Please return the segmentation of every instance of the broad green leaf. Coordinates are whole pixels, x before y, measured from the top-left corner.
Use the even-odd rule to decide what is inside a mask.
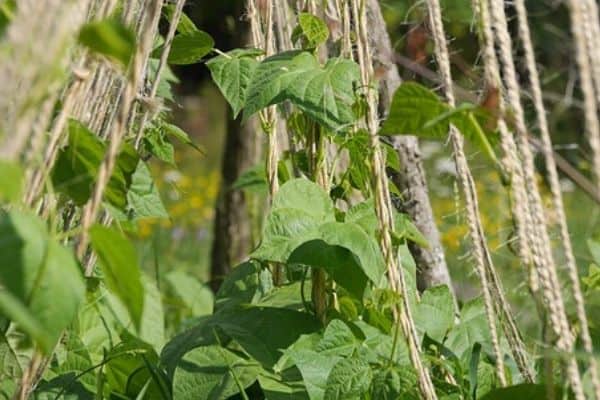
[[[588,239],[587,244],[588,248],[592,256],[593,261],[597,264],[600,265],[600,242],[594,240]]]
[[[203,284],[194,276],[182,271],[172,271],[167,274],[165,278],[169,284],[173,292],[189,311],[191,316],[197,316],[210,315],[213,310],[213,296],[212,292],[207,286]]]
[[[43,351],[50,352],[58,340],[63,330],[71,323],[84,296],[85,288],[81,271],[72,253],[49,237],[44,223],[36,216],[14,211],[10,213],[0,212],[0,252],[3,256],[3,261],[0,265],[0,303],[1,313],[14,321],[39,344]]]
[[[359,345],[359,343],[355,336],[348,326],[342,321],[338,319],[335,319],[330,322],[326,328],[322,338],[316,346],[316,351],[323,354],[331,354],[346,357],[351,355]]]
[[[198,29],[192,20],[184,13],[182,13],[177,27],[177,32],[185,34],[191,34],[199,30]],[[167,4],[164,8],[167,17],[171,22],[176,6],[173,4]]]
[[[442,139],[446,137],[448,133],[448,124],[439,123],[431,125],[425,129],[426,125],[440,116],[449,111],[449,106],[442,102],[438,96],[428,89],[414,82],[404,82],[397,90],[394,95],[388,116],[379,133],[382,135],[393,135],[406,134],[415,135],[432,139]]]
[[[581,278],[582,283],[584,284],[587,290],[596,290],[600,289],[600,268],[595,264],[591,264],[588,271],[588,275]]]
[[[152,155],[161,160],[173,166],[176,166],[175,161],[175,151],[173,146],[165,137],[160,127],[152,126],[145,130],[143,141],[145,150]]]
[[[120,325],[142,342],[150,346],[159,353],[165,343],[165,316],[162,301],[162,296],[154,281],[145,275],[142,275],[143,295],[143,308],[140,325],[136,332],[133,328],[134,324],[127,309],[124,304],[116,295],[111,293],[107,296],[109,305]]]
[[[140,329],[144,307],[144,290],[141,278],[136,251],[130,241],[115,230],[99,225],[95,225],[90,229],[91,243],[93,249],[98,256],[106,285],[113,294],[117,296],[126,308],[136,328]]]
[[[395,92],[389,114],[379,133],[383,135],[398,135],[403,134],[414,135],[429,139],[443,139],[447,137],[451,124],[455,126],[467,139],[475,143],[492,161],[497,162],[497,158],[488,138],[474,114],[479,111],[475,105],[466,103],[454,108],[445,103],[432,91],[414,82],[405,82]]]
[[[303,350],[291,351],[290,356],[296,366],[300,371],[304,380],[305,386],[311,400],[324,400],[329,398],[324,396],[327,384],[327,379],[332,369],[342,358],[338,356],[324,355],[316,351],[307,349],[301,349]]]
[[[251,261],[239,265],[233,268],[231,272],[226,276],[220,287],[215,299],[215,309],[218,310],[223,307],[235,306],[246,303],[250,304],[261,298],[260,285],[260,275],[261,269],[259,264]]]
[[[214,400],[222,400],[239,393],[241,389],[249,387],[256,379],[261,369],[255,362],[243,358],[231,351],[218,346],[208,346],[196,348],[184,356],[178,365],[173,378],[173,400],[195,400],[199,399]]]
[[[291,345],[302,335],[317,331],[320,325],[313,315],[292,310],[266,307],[257,307],[253,306],[232,311],[221,316],[217,324],[227,335],[235,340],[251,356],[267,368],[272,368],[282,355],[282,351]]]
[[[118,62],[124,67],[128,67],[136,47],[136,41],[135,34],[120,21],[116,19],[108,19],[106,20],[91,22],[82,27],[79,34],[79,42],[91,50]]]
[[[371,236],[376,235],[379,230],[379,223],[375,213],[373,200],[371,199],[353,206],[346,214],[345,221],[357,223]],[[412,222],[407,215],[394,211],[394,223],[395,227],[394,236],[398,241],[402,241],[407,240],[415,243],[423,247],[428,247],[427,239],[424,236]]]
[[[21,375],[22,369],[16,354],[4,333],[0,334],[0,382],[5,382],[10,380],[14,382],[17,382]],[[0,396],[2,393],[2,387],[0,383]]]
[[[247,190],[258,193],[266,193],[268,186],[264,165],[260,164],[250,168],[242,173],[236,180],[233,184],[231,188],[234,190]]]
[[[548,399],[551,394],[548,391],[547,385],[541,384],[521,384],[493,390],[483,397],[482,400],[498,400],[513,399],[542,400]],[[558,399],[562,398],[562,391],[560,388],[556,388],[552,398]]]
[[[414,317],[417,328],[421,333],[425,333],[432,339],[438,342],[442,343],[444,338],[453,325],[454,321],[454,304],[451,292],[447,286],[443,285],[429,288],[425,291],[414,313]]]
[[[306,280],[303,285],[299,281],[275,287],[274,289],[260,299],[256,304],[257,306],[266,307],[270,307],[285,308],[298,311],[303,311],[306,307],[303,301],[301,292],[303,289],[305,294],[310,293],[312,285],[310,281]]]
[[[132,183],[127,193],[128,207],[128,216],[130,220],[138,220],[150,218],[170,218],[166,210],[161,199],[159,191],[155,184],[148,167],[143,161],[140,161],[135,172],[132,177]]]
[[[291,263],[297,263],[325,269],[331,275],[333,279],[359,299],[361,299],[366,285],[367,278],[376,285],[380,283],[385,271],[385,265],[377,243],[374,238],[367,235],[357,224],[332,222],[322,224],[314,235],[307,237],[290,255],[287,261]]]
[[[59,154],[52,172],[52,181],[55,189],[72,199],[76,205],[81,206],[87,202],[91,195],[106,149],[106,144],[99,139],[96,135],[79,122],[75,120],[70,120],[68,126],[68,145]],[[124,210],[127,204],[127,199],[126,195],[131,183],[132,176],[136,169],[139,158],[135,149],[125,142],[122,147],[112,174],[104,194],[104,199],[117,208]]]
[[[19,200],[21,196],[23,187],[23,178],[24,176],[22,168],[18,164],[2,160],[0,160],[0,176],[2,177],[0,180],[0,203],[4,201],[7,202],[15,202]]]
[[[306,52],[291,51],[278,54],[262,61],[256,69],[248,89],[244,114],[244,120],[269,105],[277,104],[287,100],[291,102],[312,118],[326,127],[335,131],[342,129],[353,123],[356,120],[351,106],[355,103],[354,84],[360,79],[358,66],[354,62],[340,58],[330,59],[325,66],[320,66],[315,56]]]
[[[194,143],[186,132],[177,126],[166,122],[163,122],[161,125],[162,129],[164,130],[166,134],[172,136],[178,140],[182,143],[190,146],[196,150],[201,153],[205,153],[204,150]]]
[[[412,369],[408,368],[389,367],[384,370],[379,371],[374,374],[372,386],[372,393],[373,399],[384,400],[394,400],[398,399],[409,400],[416,400],[420,399],[420,394],[418,388],[418,382],[416,374]]]
[[[290,369],[280,375],[264,371],[258,376],[258,381],[266,399],[273,400],[309,400],[309,397],[302,379],[302,377],[296,369]]]
[[[204,32],[199,30],[191,32],[181,33],[175,36],[173,40],[168,59],[169,64],[180,65],[194,64],[213,50],[214,45],[214,41],[211,36]],[[163,46],[161,46],[153,52],[153,57],[159,58],[163,50]]]
[[[458,357],[462,359],[468,354],[476,343],[481,344],[485,349],[489,346],[490,340],[489,331],[483,301],[479,297],[466,303],[461,310],[460,322],[450,331],[444,344]]]
[[[303,39],[305,42],[303,48],[315,48],[321,44],[325,43],[329,37],[329,30],[326,23],[318,17],[308,13],[300,13],[298,16],[298,25],[292,35],[292,40],[295,44],[299,39]]]
[[[333,203],[326,192],[316,184],[306,179],[299,178],[286,182],[280,189],[273,201],[271,211],[267,217],[263,232],[263,240],[258,248],[253,252],[252,257],[265,260],[284,263],[296,247],[309,240],[318,238],[317,229],[321,223],[335,220]]]
[[[273,198],[272,210],[285,209],[293,209],[302,211],[312,216],[321,222],[331,222],[335,221],[333,204],[328,195],[322,188],[315,183],[303,178],[298,178],[289,181],[282,185],[276,196]]]
[[[235,119],[245,104],[247,90],[254,73],[259,63],[255,58],[262,54],[262,50],[250,49],[237,49],[222,55],[220,55],[205,63],[211,72],[213,80],[219,88],[221,92],[232,108]]]
[[[327,379],[327,383],[324,398],[328,400],[359,400],[363,398],[368,391],[373,377],[371,368],[364,360],[357,358],[350,358],[339,361],[332,369]]]
[[[175,102],[175,98],[173,94],[172,85],[180,82],[176,75],[175,75],[170,67],[167,64],[163,69],[161,74],[157,92],[157,97],[174,102]],[[160,61],[155,58],[150,58],[148,61],[148,75],[155,79]]]
[[[343,129],[354,123],[356,119],[352,107],[355,101],[354,86],[360,79],[360,71],[358,65],[352,61],[341,58],[331,58],[322,68],[307,70],[291,82],[287,90],[287,96],[290,101],[315,120],[331,130],[336,131]]]
[[[319,69],[319,64],[315,57],[308,53],[295,50],[281,53],[268,57],[261,61],[255,70],[246,93],[246,103],[244,109],[244,120],[248,119],[249,117],[267,106],[280,103],[288,99],[286,91],[291,81],[298,78],[303,72],[312,70]]]

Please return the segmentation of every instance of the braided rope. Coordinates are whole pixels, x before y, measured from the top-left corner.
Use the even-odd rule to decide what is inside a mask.
[[[581,328],[581,337],[584,349],[590,356],[590,375],[596,398],[600,400],[600,381],[598,377],[597,364],[593,354],[593,347],[583,297],[579,280],[576,261],[574,256],[565,213],[562,195],[556,165],[553,154],[552,143],[549,130],[545,107],[543,102],[541,86],[532,43],[524,0],[516,0],[515,5],[517,12],[520,37],[524,50],[526,65],[530,81],[532,96],[537,116],[537,120],[541,134],[543,149],[554,209],[557,216],[561,240],[567,263],[567,268],[573,292],[576,307],[578,322]],[[595,6],[591,11],[597,14],[598,10]]]
[[[576,59],[579,71],[581,88],[584,99],[584,107],[585,129],[589,145],[592,151],[592,168],[596,181],[596,190],[600,191],[598,187],[600,180],[600,124],[597,113],[600,100],[600,66],[597,66],[596,84],[599,92],[595,94],[594,87],[594,80],[591,62],[591,58],[597,58],[596,47],[598,43],[594,41],[593,28],[596,24],[589,20],[593,16],[585,17],[589,12],[586,5],[592,2],[587,0],[568,0],[571,23],[571,30],[575,45],[575,51]],[[600,61],[595,61],[594,64],[600,63]],[[598,94],[598,100],[595,99]]]
[[[132,106],[141,84],[143,69],[146,60],[149,55],[158,26],[163,0],[153,0],[150,7],[145,11],[145,21],[141,29],[143,33],[137,50],[133,57],[129,78],[120,101],[120,111],[109,133],[109,142],[107,152],[100,166],[95,187],[92,197],[83,210],[81,224],[83,231],[77,249],[77,255],[81,259],[85,253],[89,241],[88,230],[96,219],[98,214],[103,194],[115,166],[120,147],[127,130],[127,124]],[[87,264],[85,273],[89,276],[93,271],[93,264]]]
[[[599,105],[600,103],[600,59],[597,54],[597,47],[600,40],[600,21],[598,5],[595,0],[584,0],[582,5],[585,28],[584,29],[586,40],[587,50],[592,70],[594,84],[596,91],[596,100]]]
[[[179,22],[183,13],[183,8],[185,4],[186,0],[177,0],[176,6],[170,22],[169,30],[166,37],[154,79],[149,93],[147,97],[150,100],[155,99],[161,80],[161,76],[164,69],[167,64],[167,62],[171,48]],[[137,134],[135,140],[134,145],[136,149],[139,149],[146,124],[151,116],[150,114],[150,110],[145,110],[141,118]]]
[[[557,346],[563,351],[571,351],[574,343],[565,311],[564,304],[550,245],[550,240],[546,226],[547,222],[544,216],[541,196],[538,189],[535,174],[535,168],[529,143],[523,108],[520,99],[520,87],[517,79],[515,66],[512,53],[512,42],[509,32],[503,2],[499,0],[491,0],[489,4],[496,38],[502,63],[504,80],[506,87],[507,102],[514,114],[518,146],[523,162],[523,169],[525,173],[525,180],[533,223],[537,236],[543,240],[536,242],[543,247],[537,250],[534,245],[534,256],[537,251],[541,250],[539,257],[542,262],[536,266],[545,290],[551,317],[554,321],[552,325],[558,338]],[[568,376],[573,390],[577,399],[583,399],[584,397],[580,374],[575,359],[570,359],[568,366]]]
[[[455,163],[460,182],[465,196],[466,208],[466,217],[470,235],[473,245],[476,268],[482,287],[487,321],[490,329],[491,338],[496,360],[496,375],[504,387],[507,383],[504,368],[504,362],[499,340],[498,330],[496,323],[494,297],[502,294],[499,279],[495,276],[495,272],[480,218],[480,213],[474,180],[470,171],[464,149],[464,138],[456,128],[452,126],[449,133],[453,146]],[[440,4],[438,0],[427,0],[427,2],[435,46],[435,52],[441,75],[445,93],[448,103],[454,107],[455,103],[449,57],[446,38],[442,21]]]
[[[247,16],[250,22],[252,42],[254,47],[264,49],[267,57],[274,54],[273,25],[273,2],[278,0],[265,0],[263,5],[264,23],[254,0],[247,0]],[[267,135],[267,150],[266,165],[267,179],[269,186],[270,199],[272,200],[279,188],[278,175],[277,176],[278,164],[278,158],[277,111],[274,105],[260,112],[260,117],[263,130]]]
[[[407,287],[403,271],[399,264],[399,257],[394,253],[391,236],[394,226],[391,201],[385,167],[385,162],[377,134],[379,123],[378,119],[377,106],[378,101],[376,91],[371,88],[374,72],[369,45],[365,6],[364,1],[352,0],[352,10],[355,22],[357,54],[360,67],[362,84],[367,90],[367,100],[368,110],[366,119],[368,130],[370,134],[370,145],[373,151],[373,158],[372,163],[374,183],[375,210],[378,218],[381,233],[380,238],[380,244],[386,263],[391,286],[394,291],[402,295],[402,304],[395,312],[395,316],[399,318],[402,330],[408,345],[410,358],[413,366],[417,370],[420,392],[424,399],[438,399],[429,374],[422,361],[415,327],[407,294]]]

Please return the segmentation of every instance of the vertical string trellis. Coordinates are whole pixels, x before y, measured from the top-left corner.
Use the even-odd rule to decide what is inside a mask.
[[[149,55],[160,16],[163,2],[162,0],[153,0],[145,14],[139,46],[132,58],[129,77],[120,101],[120,109],[117,117],[109,133],[109,142],[107,152],[100,166],[95,187],[91,198],[83,209],[81,223],[83,231],[77,247],[77,255],[81,258],[85,253],[89,239],[87,231],[95,220],[98,214],[103,194],[115,165],[119,149],[127,129],[130,113],[141,83],[146,60]],[[93,264],[89,263],[86,267],[87,276],[92,273]]]
[[[264,49],[266,57],[273,55],[274,51],[273,8],[273,0],[266,0],[261,2],[259,8],[255,0],[247,0],[247,16],[250,23],[252,42],[253,47]],[[278,175],[277,177],[278,161],[277,124],[277,111],[275,106],[271,106],[259,113],[262,129],[267,135],[267,148],[266,167],[270,198],[272,200],[279,188]]]
[[[598,376],[597,365],[594,353],[581,287],[579,280],[577,266],[569,233],[560,184],[555,161],[545,107],[543,102],[541,86],[529,27],[527,11],[524,0],[516,0],[514,4],[517,12],[520,39],[523,46],[526,66],[529,77],[533,101],[536,111],[538,125],[541,135],[543,151],[554,210],[557,216],[560,237],[566,260],[566,264],[570,282],[572,287],[578,321],[581,330],[580,334],[583,346],[589,357],[590,376],[596,398],[600,400],[600,381]],[[597,6],[594,10],[597,14]],[[591,24],[597,26],[597,22]],[[594,12],[593,7],[590,11]]]
[[[479,206],[474,181],[469,168],[464,150],[464,139],[456,127],[451,125],[450,134],[458,176],[465,196],[467,221],[473,247],[478,276],[481,282],[487,319],[496,358],[496,373],[502,385],[507,384],[503,362],[503,355],[501,350],[495,312],[502,318],[504,330],[508,340],[511,351],[519,369],[526,380],[532,380],[532,375],[525,356],[524,346],[517,328],[508,303],[504,295],[501,283],[496,273],[486,241],[480,218]],[[451,106],[455,106],[453,88],[448,51],[441,14],[441,8],[438,0],[427,0],[435,47],[435,51],[447,100]]]
[[[597,21],[597,15],[595,19],[590,15],[586,16],[590,11],[588,8],[588,0],[568,0],[569,11],[571,23],[571,30],[574,42],[576,60],[579,71],[580,86],[583,94],[584,107],[585,129],[589,145],[592,152],[592,169],[595,179],[596,187],[596,191],[600,192],[600,124],[598,116],[598,102],[600,102],[600,94],[594,92],[594,82],[593,65],[600,63],[598,60],[592,62],[592,58],[598,58],[593,26]],[[597,88],[600,92],[600,76],[596,76],[596,82]],[[598,75],[600,75],[600,66],[597,66]],[[589,0],[590,3],[595,0]]]
[[[514,114],[515,130],[519,154],[522,160],[527,198],[531,214],[535,234],[540,240],[533,246],[536,268],[543,289],[543,293],[548,307],[553,329],[558,337],[557,345],[562,351],[570,352],[574,344],[566,314],[562,295],[557,275],[544,215],[542,202],[535,176],[535,168],[528,138],[528,134],[523,109],[520,98],[520,88],[516,75],[516,70],[512,53],[512,42],[509,32],[503,2],[498,0],[492,0],[487,4],[491,18],[491,24],[494,29],[494,36],[502,63],[506,100]],[[578,399],[584,398],[581,380],[576,360],[572,358],[568,362],[568,376],[573,390]]]
[[[401,305],[397,308],[395,313],[408,344],[410,358],[413,366],[417,370],[420,391],[423,398],[430,400],[438,399],[428,371],[422,360],[415,327],[408,299],[406,282],[402,270],[399,266],[398,256],[394,254],[391,237],[394,226],[391,201],[383,156],[377,134],[379,124],[377,110],[377,98],[376,93],[372,88],[374,73],[367,33],[365,1],[351,0],[351,7],[355,25],[357,54],[360,67],[362,84],[366,92],[367,106],[366,121],[370,139],[370,145],[373,151],[372,164],[374,187],[375,210],[378,218],[380,231],[380,245],[386,262],[390,283],[393,290],[402,295]]]

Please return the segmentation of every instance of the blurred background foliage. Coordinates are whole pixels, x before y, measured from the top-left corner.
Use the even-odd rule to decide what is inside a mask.
[[[179,81],[175,88],[175,103],[173,107],[176,124],[189,133],[204,150],[202,156],[188,146],[176,146],[176,167],[157,160],[151,160],[151,167],[170,215],[170,220],[147,220],[139,223],[138,244],[144,267],[165,282],[191,275],[206,283],[210,280],[210,254],[215,202],[218,198],[223,144],[228,116],[226,104],[210,81],[208,71],[203,64],[174,68]],[[576,86],[576,68],[570,45],[568,14],[562,2],[557,0],[531,0],[527,2],[530,13],[530,23],[542,76],[553,137],[556,150],[574,166],[588,176],[590,160],[583,135],[581,97]],[[457,186],[449,146],[442,142],[423,142],[422,147],[425,158],[431,198],[459,299],[465,300],[475,296],[479,291],[470,260],[462,203]],[[535,306],[527,292],[527,275],[519,265],[511,245],[513,230],[506,193],[497,173],[474,149],[470,149],[470,157],[479,192],[482,215],[491,248],[509,296],[514,303],[521,326],[533,328],[530,321]],[[425,16],[419,0],[382,0],[382,5],[398,58],[401,74],[405,80],[417,80],[432,87],[437,85],[406,66],[412,62],[430,71],[436,71],[432,58],[432,45],[423,26]],[[446,27],[449,34],[455,81],[472,96],[481,97],[483,89],[481,63],[478,57],[477,38],[472,29],[471,0],[443,0]],[[190,1],[185,10],[200,28],[213,36],[219,49],[228,51],[240,41],[239,23],[244,19],[243,0]],[[586,275],[592,259],[586,242],[600,232],[600,209],[597,203],[563,175],[562,179],[567,213],[576,254],[582,275]],[[176,300],[188,297],[175,294],[165,300],[169,317],[175,322],[210,312],[210,293],[205,291],[206,304],[186,304]],[[530,122],[534,120],[533,107],[527,102],[528,94],[523,93]],[[545,179],[542,160],[537,156],[539,178],[543,185]],[[191,284],[182,290],[202,291],[207,288]],[[550,210],[550,199],[547,192],[545,200]],[[522,50],[516,45],[517,59]],[[533,133],[537,127],[530,125]]]

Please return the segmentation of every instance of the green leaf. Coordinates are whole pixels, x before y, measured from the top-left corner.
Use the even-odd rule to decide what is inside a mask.
[[[233,184],[231,188],[234,190],[247,190],[258,193],[266,193],[268,186],[265,169],[263,164],[259,164],[246,170],[239,176]]]
[[[357,358],[350,358],[339,361],[333,368],[328,376],[326,389],[324,398],[328,400],[360,400],[367,392],[371,384],[372,377],[372,371],[368,363],[361,359]]]
[[[90,198],[106,149],[106,144],[99,139],[96,135],[79,122],[75,120],[70,120],[68,126],[68,146],[60,151],[55,165],[52,172],[52,181],[55,189],[72,199],[78,207],[84,205]],[[124,210],[127,204],[127,191],[131,184],[133,174],[136,169],[139,158],[135,149],[125,142],[122,147],[112,174],[104,194],[104,199],[117,208]]]
[[[282,355],[282,350],[288,347],[302,335],[317,331],[320,325],[312,315],[302,312],[286,309],[253,306],[228,312],[221,317],[217,324],[227,335],[235,340],[251,356],[267,368],[272,368]]]
[[[255,58],[264,53],[260,50],[254,49],[237,49],[222,55],[220,55],[205,63],[211,72],[213,80],[219,88],[221,92],[232,108],[234,118],[236,118],[246,102],[246,93],[254,73],[259,63]]]
[[[298,16],[298,27],[293,31],[292,40],[295,44],[301,37],[305,42],[303,48],[315,48],[326,42],[329,37],[329,30],[326,23],[318,17],[308,13],[300,13]]]
[[[260,63],[256,70],[248,88],[244,113],[244,120],[267,106],[280,103],[287,99],[315,120],[331,130],[337,131],[346,127],[354,122],[355,118],[352,107],[355,101],[354,90],[354,85],[360,78],[360,72],[357,63],[341,58],[331,58],[324,67],[320,66],[314,55],[306,52],[291,51],[278,54],[267,58]]]
[[[135,221],[150,218],[170,218],[161,199],[159,191],[154,182],[149,169],[145,163],[140,161],[136,170],[132,177],[132,181],[131,186],[127,194],[129,213],[129,219]]]
[[[461,310],[460,322],[450,331],[445,342],[445,346],[449,348],[457,357],[462,358],[468,355],[475,344],[479,343],[486,348],[491,341],[484,306],[481,298],[476,298],[466,303]]]
[[[191,34],[199,30],[198,29],[192,20],[184,13],[182,13],[177,27],[177,32],[185,34]],[[164,8],[167,17],[171,22],[173,17],[176,6],[173,4],[167,4]]]
[[[207,286],[203,284],[195,277],[183,271],[172,271],[167,274],[165,278],[170,285],[172,290],[189,311],[191,316],[197,316],[210,315],[213,310],[213,296],[212,292]]]
[[[243,358],[231,351],[219,346],[207,346],[197,348],[187,353],[179,363],[175,372],[173,380],[173,400],[194,400],[198,399],[215,400],[222,400],[239,393],[240,389],[249,387],[256,379],[261,369],[255,362]]]
[[[175,65],[185,65],[197,63],[202,58],[211,52],[214,46],[214,41],[211,36],[204,32],[199,30],[183,33],[181,33],[175,36],[173,40],[168,59],[168,63]],[[153,52],[152,56],[156,58],[160,57],[164,47],[161,46]]]
[[[0,303],[0,311],[15,322],[38,343],[44,352],[51,352],[63,330],[71,323],[84,296],[85,288],[81,271],[72,253],[49,237],[44,223],[36,216],[14,211],[10,213],[0,212],[0,252],[3,256],[3,261],[0,265]]]
[[[290,356],[296,366],[300,371],[304,381],[305,386],[311,400],[324,400],[329,398],[324,396],[327,385],[327,379],[332,369],[342,358],[338,356],[324,355],[316,351],[308,349],[300,349],[302,350],[291,351]]]
[[[372,281],[375,285],[379,285],[385,272],[385,265],[377,244],[374,238],[367,235],[357,224],[332,222],[323,224],[319,227],[316,233],[309,236],[291,253],[287,261],[291,263],[296,263],[324,269],[331,275],[333,279],[359,299],[361,299],[368,279]]]
[[[288,181],[282,186],[273,200],[272,210],[285,209],[292,209],[302,211],[322,222],[331,222],[335,221],[334,210],[334,206],[327,193],[317,184],[307,179],[299,178]]]
[[[162,129],[164,129],[165,133],[177,139],[182,143],[190,146],[199,152],[205,154],[204,150],[197,145],[190,139],[188,134],[183,130],[175,125],[169,123],[163,122],[161,125]]]
[[[446,137],[448,133],[448,124],[436,123],[438,124],[430,124],[426,129],[427,124],[450,110],[449,106],[442,102],[436,94],[421,85],[414,82],[404,82],[397,90],[394,95],[388,116],[379,133],[382,135],[391,135],[408,134],[433,139],[442,139]]]
[[[79,43],[95,52],[105,56],[120,63],[124,67],[128,67],[136,47],[136,41],[135,34],[120,21],[116,19],[106,19],[106,20],[91,22],[82,27],[79,34]]]
[[[432,91],[414,82],[405,82],[395,92],[389,114],[379,133],[383,135],[415,135],[419,137],[430,139],[443,139],[447,137],[451,123],[468,139],[473,142],[493,161],[497,163],[497,159],[492,146],[474,114],[478,110],[475,105],[466,103],[454,108],[445,103]]]
[[[136,251],[130,241],[115,230],[99,225],[94,225],[90,230],[91,244],[99,259],[105,282],[110,291],[116,295],[126,308],[136,328],[140,329],[144,307],[144,289],[142,283]]]
[[[4,160],[0,160],[0,175],[3,179],[0,179],[0,203],[4,201],[7,202],[17,202],[21,197],[23,186],[23,180],[24,176],[22,168],[18,164],[10,162]]]
[[[132,321],[130,314],[125,306],[124,302],[120,300],[116,294],[108,294],[109,304],[117,319],[120,324],[133,335],[146,344],[150,345],[156,352],[160,351],[165,343],[165,316],[162,301],[162,296],[155,282],[143,274],[141,278],[143,289],[143,308],[140,325],[136,332],[130,328],[135,325]]]
[[[438,342],[442,343],[448,331],[452,328],[454,321],[454,302],[450,291],[447,286],[443,285],[429,288],[425,291],[414,313],[414,317],[417,328],[421,333],[427,333],[428,336]]]
[[[176,166],[175,162],[174,147],[165,137],[160,127],[152,126],[145,130],[144,138],[143,138],[145,150],[155,157],[174,166]]]
[[[593,260],[596,264],[600,265],[600,242],[594,240],[588,239],[587,244],[589,251],[591,254]]]
[[[226,276],[220,287],[215,299],[215,309],[218,310],[226,306],[235,306],[246,303],[249,304],[253,303],[260,298],[260,275],[261,269],[258,263],[250,261],[239,265],[233,268],[231,272]]]
[[[409,400],[419,400],[420,396],[416,374],[411,368],[405,368],[391,367],[375,373],[372,385],[372,393],[373,399],[384,400],[394,400],[398,399]]]
[[[265,260],[285,263],[295,247],[308,240],[316,238],[314,234],[321,223],[335,220],[333,203],[326,192],[316,184],[306,179],[299,178],[288,181],[282,186],[273,200],[271,211],[267,217],[263,232],[263,240],[258,249],[253,252],[252,257]],[[305,199],[311,199],[310,203]]]
[[[359,345],[359,343],[352,331],[344,322],[338,319],[330,321],[323,334],[323,337],[316,346],[316,351],[323,354],[337,355],[346,357],[351,355]]]
[[[0,335],[0,382],[12,381],[17,383],[22,373],[22,369],[16,354],[4,333]],[[0,383],[0,396],[2,393],[3,386]]]
[[[301,376],[296,369],[290,369],[280,375],[264,371],[258,376],[258,381],[266,399],[273,400],[310,400]]]

